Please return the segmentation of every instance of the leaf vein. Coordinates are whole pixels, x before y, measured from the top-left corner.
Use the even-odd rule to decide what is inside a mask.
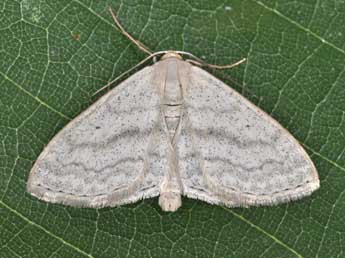
[[[92,258],[92,256],[79,248],[70,243],[66,241],[62,238],[56,235],[48,230],[44,227],[36,223],[14,209],[2,201],[0,201],[0,205],[1,205],[5,208],[19,217],[25,221],[29,224],[34,226],[45,232],[47,234],[63,243],[65,245],[86,256]]]
[[[294,254],[298,257],[302,258],[303,256],[300,254],[295,250],[280,240],[276,237],[272,235],[260,227],[256,225],[249,220],[246,219],[246,218],[230,209],[226,207],[223,207],[224,209],[233,215],[237,218],[248,224],[257,230],[270,238],[275,242],[281,246],[285,248]]]
[[[294,21],[280,12],[276,9],[271,8],[266,5],[260,1],[256,0],[251,0],[266,9],[274,13],[280,17],[294,25],[300,29],[304,31],[313,36],[319,40],[323,43],[329,46],[342,53],[343,54],[345,54],[345,50],[342,49],[338,47],[332,43],[328,41],[321,36],[307,28],[295,21]]]
[[[73,119],[66,115],[52,107],[48,104],[39,98],[40,97],[35,96],[24,88],[9,77],[5,74],[0,71],[0,75],[1,75],[7,80],[10,82],[15,86],[21,91],[35,100],[42,105],[46,107],[55,113],[59,115],[65,119],[70,120],[72,120]]]

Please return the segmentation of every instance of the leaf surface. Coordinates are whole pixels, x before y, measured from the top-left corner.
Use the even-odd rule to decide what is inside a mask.
[[[68,1],[0,0],[0,257],[260,257],[344,257],[345,241],[345,124],[344,120],[345,104],[345,2],[340,0],[298,1],[273,0],[151,1],[128,0],[122,1],[101,1],[79,0]],[[210,71],[217,77],[230,85],[275,118],[301,142],[315,163],[321,179],[321,188],[309,198],[273,207],[255,207],[247,209],[231,209],[209,205],[199,201],[184,199],[182,208],[175,213],[162,213],[155,198],[118,208],[92,209],[80,209],[59,205],[48,204],[31,197],[25,190],[27,177],[33,163],[49,140],[72,119],[95,101],[91,94],[142,60],[146,56],[116,29],[107,10],[110,3],[113,7],[126,30],[154,51],[173,49],[190,52],[212,64],[230,64],[244,57],[249,58],[246,63],[230,70]]]

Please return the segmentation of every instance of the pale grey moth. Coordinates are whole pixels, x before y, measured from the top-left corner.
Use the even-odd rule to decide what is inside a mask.
[[[38,158],[30,173],[27,185],[28,192],[45,201],[83,207],[98,207],[115,206],[135,202],[141,199],[159,196],[159,204],[164,211],[176,211],[181,205],[181,196],[202,200],[212,204],[221,204],[229,207],[259,205],[271,205],[301,198],[309,195],[320,186],[317,171],[308,155],[293,136],[271,117],[221,81],[196,65],[198,61],[184,61],[178,51],[166,51],[160,61],[139,71],[114,88],[74,119],[53,138]],[[113,14],[115,21],[123,32],[142,49],[151,54],[140,42],[136,41],[124,32]]]

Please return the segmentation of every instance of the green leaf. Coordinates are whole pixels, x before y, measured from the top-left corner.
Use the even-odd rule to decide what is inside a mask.
[[[340,0],[305,0],[301,1],[269,0],[156,1],[132,0],[117,1],[65,0],[0,0],[0,257],[242,257],[345,257],[345,87],[345,25],[345,2]],[[230,70],[210,71],[216,76],[240,92],[280,122],[302,143],[315,163],[321,179],[321,188],[309,198],[273,207],[261,207],[245,209],[231,209],[209,205],[199,201],[184,199],[182,208],[175,213],[162,213],[155,198],[118,208],[82,209],[44,203],[25,192],[26,181],[33,163],[49,140],[67,123],[94,101],[92,94],[112,79],[132,67],[146,56],[115,28],[108,10],[109,3],[113,6],[126,30],[154,51],[172,49],[188,51],[213,64],[228,64],[245,57],[249,58],[246,63]]]

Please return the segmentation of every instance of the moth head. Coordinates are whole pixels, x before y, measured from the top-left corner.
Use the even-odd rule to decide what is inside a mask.
[[[167,51],[161,58],[161,60],[164,60],[168,58],[176,58],[180,60],[184,59],[182,57],[182,56],[175,51]]]

